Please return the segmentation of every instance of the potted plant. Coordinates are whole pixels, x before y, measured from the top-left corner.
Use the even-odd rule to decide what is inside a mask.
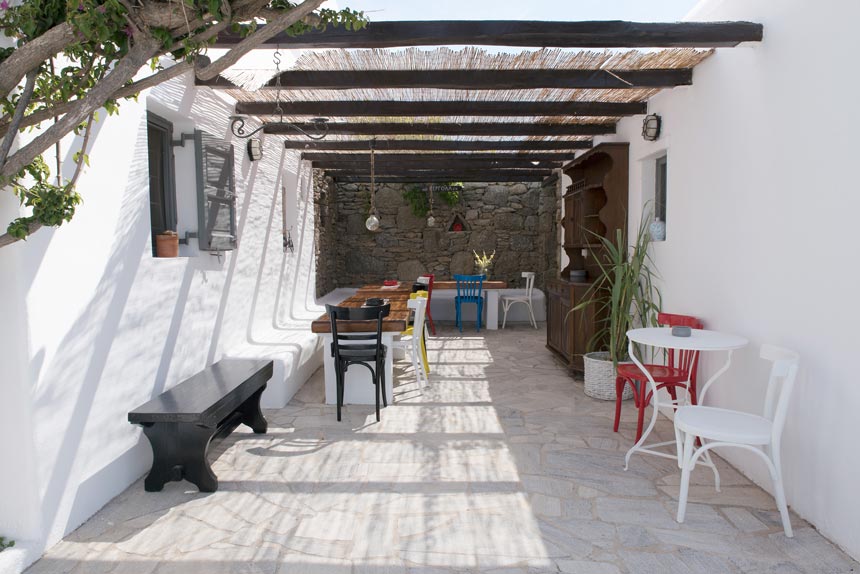
[[[616,370],[619,363],[629,361],[627,331],[638,326],[656,326],[661,304],[661,295],[654,282],[653,261],[648,253],[651,237],[647,223],[651,218],[646,214],[640,224],[634,243],[628,247],[625,230],[617,230],[614,238],[608,238],[594,234],[600,246],[590,252],[598,267],[598,273],[584,301],[575,307],[577,310],[593,304],[597,317],[596,330],[587,346],[595,351],[584,354],[585,393],[591,397],[613,401],[616,397]],[[624,399],[632,397],[632,390],[626,386]]]
[[[479,275],[488,275],[488,271],[492,264],[495,254],[495,250],[488,257],[484,250],[482,251],[482,255],[478,255],[474,249],[473,253],[475,257],[475,264]]]

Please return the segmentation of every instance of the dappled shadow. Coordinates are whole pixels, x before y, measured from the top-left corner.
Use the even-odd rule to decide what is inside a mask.
[[[283,409],[266,411],[271,432],[257,436],[242,427],[216,449],[213,467],[220,478],[220,491],[203,498],[185,483],[171,483],[160,495],[128,490],[117,505],[111,504],[99,515],[134,508],[137,518],[119,519],[99,536],[123,572],[188,572],[207,567],[220,572],[373,572],[404,571],[430,574],[467,571],[548,572],[568,570],[590,572],[634,572],[645,563],[654,571],[736,572],[745,567],[778,571],[789,562],[803,573],[825,565],[832,571],[851,562],[811,529],[797,522],[797,539],[785,540],[770,497],[726,466],[723,507],[700,501],[691,505],[687,523],[678,526],[673,517],[677,470],[675,461],[638,457],[625,473],[622,460],[635,428],[635,409],[624,408],[622,433],[612,433],[613,403],[592,400],[543,347],[542,333],[515,329],[462,339],[445,328],[430,344],[431,386],[419,389],[406,362],[398,363],[397,402],[382,411],[382,421],[376,423],[371,405],[347,405],[342,423],[336,420],[333,406],[295,401]],[[46,572],[101,568],[100,557],[82,540],[57,547],[39,565]],[[695,472],[693,485],[708,487],[710,474]],[[671,426],[660,422],[657,435],[671,434]],[[320,376],[308,384],[322,385]]]

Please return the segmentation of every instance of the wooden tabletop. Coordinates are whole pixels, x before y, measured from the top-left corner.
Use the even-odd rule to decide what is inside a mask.
[[[412,282],[401,281],[396,287],[386,287],[380,284],[375,284],[364,286],[358,289],[355,295],[346,299],[338,304],[339,306],[354,307],[361,307],[368,298],[375,297],[389,299],[391,306],[391,310],[389,316],[383,319],[383,332],[400,332],[406,329],[410,313],[407,303],[412,292]],[[355,321],[348,323],[344,323],[341,332],[372,332],[376,330],[376,325],[374,321]],[[324,315],[312,322],[312,333],[331,333],[331,328],[328,316]],[[500,280],[484,280],[483,289],[507,289],[507,282]],[[456,281],[446,280],[434,281],[433,289],[456,289]]]
[[[363,290],[339,303],[338,306],[351,307],[361,307],[369,297],[378,297],[389,299],[391,307],[389,315],[383,319],[382,331],[387,332],[403,332],[407,327],[407,323],[410,313],[407,304],[411,290],[411,285],[409,289],[388,290],[381,292],[371,289],[367,291]],[[376,321],[351,321],[349,322],[339,322],[338,332],[376,332]],[[326,313],[312,322],[312,333],[331,333],[331,327],[328,315]]]

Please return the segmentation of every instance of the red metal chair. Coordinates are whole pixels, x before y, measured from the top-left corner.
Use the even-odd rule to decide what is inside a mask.
[[[697,404],[696,384],[698,360],[698,352],[668,349],[667,365],[649,364],[644,365],[651,375],[657,385],[658,390],[664,388],[668,391],[673,401],[677,401],[677,387],[686,388],[688,378],[690,382],[689,389],[692,404]],[[622,397],[625,385],[629,383],[633,389],[635,406],[639,409],[638,416],[636,442],[641,438],[643,427],[645,410],[652,398],[652,392],[643,373],[634,363],[619,364],[617,369],[616,388],[616,410],[613,430],[618,433],[622,403]],[[703,328],[702,322],[695,317],[665,313],[659,313],[657,322],[662,326],[672,327],[677,326],[687,326],[697,330]],[[639,381],[638,389],[635,381]]]
[[[425,318],[431,332],[431,334],[435,336],[435,326],[431,315],[430,306],[433,288],[434,278],[434,274],[425,274],[418,277],[417,282],[427,285],[426,291],[428,292]]]

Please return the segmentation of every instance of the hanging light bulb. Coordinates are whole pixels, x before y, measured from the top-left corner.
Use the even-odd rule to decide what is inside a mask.
[[[371,167],[370,178],[370,212],[369,216],[366,220],[365,225],[368,230],[372,232],[377,232],[380,228],[380,222],[375,207],[375,152],[373,143],[372,141],[370,152]]]
[[[369,231],[374,232],[378,231],[380,226],[380,222],[377,216],[372,213],[367,219],[365,223],[366,227]]]

